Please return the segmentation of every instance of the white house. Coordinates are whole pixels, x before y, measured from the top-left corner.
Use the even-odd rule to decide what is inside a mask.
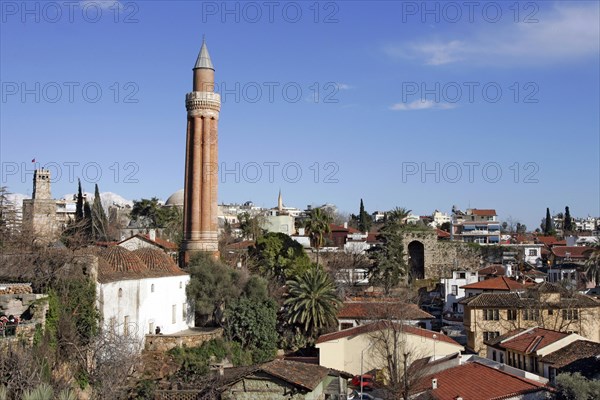
[[[186,287],[191,277],[176,266],[174,260],[161,250],[150,248],[142,248],[134,251],[130,251],[120,246],[112,246],[99,251],[98,257],[97,298],[98,308],[101,314],[104,326],[116,333],[138,339],[142,345],[146,334],[155,334],[157,326],[164,335],[183,331],[193,325],[193,314],[189,308],[186,295]]]
[[[452,278],[442,278],[441,283],[443,288],[444,306],[444,312],[449,312],[458,313],[462,311],[459,308],[463,307],[458,304],[457,300],[463,298],[465,295],[465,291],[462,287],[469,284],[474,283],[478,281],[478,273],[461,270],[452,271]]]

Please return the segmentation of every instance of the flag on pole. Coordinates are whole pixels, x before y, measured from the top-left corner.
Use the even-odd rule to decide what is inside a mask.
[[[37,162],[36,161],[34,157],[31,161],[33,163]]]

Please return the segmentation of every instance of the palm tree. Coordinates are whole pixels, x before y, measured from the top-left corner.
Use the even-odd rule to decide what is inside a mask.
[[[318,265],[314,265],[313,267],[295,278],[286,282],[288,290],[284,304],[288,323],[301,325],[309,338],[314,339],[322,329],[336,322],[337,318],[337,310],[341,304],[340,300],[336,297],[336,289],[328,274]]]
[[[409,216],[412,211],[402,207],[395,207],[395,208],[387,213],[387,221],[393,224],[400,225],[404,225],[405,223],[406,218]]]
[[[586,264],[586,274],[588,279],[595,282],[596,286],[600,285],[600,242],[597,242],[589,251],[591,252],[590,257],[586,261],[585,266]]]
[[[309,219],[305,222],[305,228],[307,233],[311,238],[311,240],[317,251],[317,257],[316,261],[319,265],[319,251],[320,247],[322,247],[324,239],[324,235],[331,232],[330,225],[332,219],[330,215],[325,212],[320,208],[316,208],[311,211]]]

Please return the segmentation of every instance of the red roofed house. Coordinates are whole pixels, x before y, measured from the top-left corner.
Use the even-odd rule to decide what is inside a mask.
[[[462,286],[461,288],[465,290],[466,297],[475,296],[482,293],[494,293],[517,292],[523,291],[532,284],[524,284],[517,281],[516,279],[504,276],[496,277]]]
[[[435,317],[421,309],[415,304],[407,303],[391,299],[373,298],[366,298],[361,297],[346,299],[338,312],[338,329],[342,330],[355,327],[361,325],[377,320],[384,319],[399,323],[402,322],[410,325],[417,326],[427,329],[431,329],[431,322]]]
[[[415,360],[429,356],[441,357],[465,350],[462,346],[444,334],[408,325],[383,321],[379,321],[331,333],[320,336],[316,342],[316,346],[319,351],[319,365],[326,367],[346,371],[353,374],[384,369],[387,365],[386,359],[388,354],[383,354],[384,343],[388,344],[388,349],[392,348],[395,340],[397,353],[395,357],[401,357],[404,352],[410,353],[408,360],[409,365]],[[377,342],[381,345],[373,345]]]
[[[571,286],[580,290],[587,288],[592,288],[596,286],[596,282],[589,282],[585,275],[585,261],[589,258],[593,251],[591,247],[583,246],[555,246],[551,248],[551,265],[548,269],[548,281],[553,283],[558,282],[564,282]]]
[[[177,264],[178,256],[178,248],[177,244],[171,242],[160,238],[156,236],[156,231],[151,228],[149,235],[139,234],[139,233],[121,241],[118,245],[132,251],[139,249],[148,247],[157,249],[166,252]]]
[[[484,342],[487,346],[487,358],[504,363],[516,368],[531,372],[549,379],[550,377],[546,374],[540,361],[541,358],[578,340],[583,340],[584,338],[576,334],[545,329],[537,327],[526,329],[518,329],[502,336],[490,339]]]
[[[413,394],[411,398],[421,400],[430,399],[443,400],[454,400],[458,399],[467,400],[498,399],[540,399],[551,398],[551,389],[542,383],[515,375],[478,362],[470,362],[458,366],[433,373],[421,378],[411,390]]]

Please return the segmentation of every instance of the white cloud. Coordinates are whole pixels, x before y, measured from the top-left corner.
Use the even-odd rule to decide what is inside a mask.
[[[432,109],[440,109],[444,110],[456,108],[456,104],[444,103],[437,103],[431,100],[416,100],[409,103],[399,103],[393,104],[390,108],[390,110],[397,111],[410,111]]]
[[[539,16],[539,23],[512,23],[504,25],[494,24],[479,25],[479,30],[462,39],[443,40],[438,38],[430,38],[419,41],[389,46],[383,50],[390,56],[420,60],[427,65],[440,65],[456,63],[507,65],[516,64],[546,64],[550,62],[566,62],[585,57],[597,56],[600,50],[600,29],[598,21],[600,12],[597,2],[583,5],[558,5]]]

